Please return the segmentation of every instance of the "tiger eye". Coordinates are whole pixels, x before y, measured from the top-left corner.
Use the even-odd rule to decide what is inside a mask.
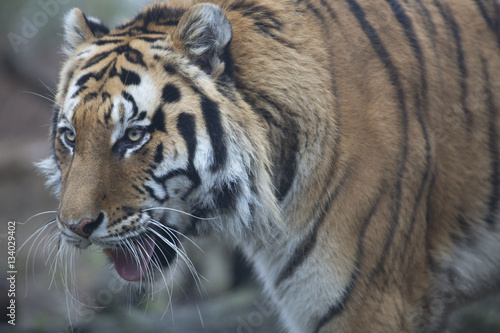
[[[140,140],[142,136],[143,132],[140,130],[132,130],[128,132],[128,139],[133,142],[136,142]]]
[[[76,142],[75,141],[76,136],[74,132],[70,130],[66,130],[64,134],[65,135],[65,139],[69,142],[72,143]]]

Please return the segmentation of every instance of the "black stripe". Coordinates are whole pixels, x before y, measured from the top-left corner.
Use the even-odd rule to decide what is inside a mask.
[[[161,107],[162,106],[158,107],[154,114],[150,124],[147,129],[148,133],[152,133],[156,130],[166,133],[165,115]]]
[[[92,78],[96,81],[97,81],[101,80],[108,70],[111,68],[110,75],[111,76],[112,75],[112,71],[115,71],[116,59],[115,59],[109,63],[100,70],[99,72],[95,73],[88,73],[83,75],[76,81],[75,85],[79,86],[79,88],[72,96],[72,98],[76,97],[82,91],[87,88],[86,83]]]
[[[338,196],[340,192],[344,187],[348,179],[348,175],[345,175],[340,181],[333,192],[328,198],[321,208],[321,214],[306,237],[295,249],[293,254],[278,276],[275,282],[275,286],[277,287],[284,281],[292,276],[297,269],[302,264],[312,251],[316,243],[318,230],[323,224],[332,204]]]
[[[109,33],[109,28],[100,22],[96,22],[92,20],[87,19],[87,18],[84,14],[84,17],[89,28],[94,36],[99,37],[103,36]]]
[[[82,76],[76,81],[75,85],[80,87],[86,84],[86,83],[90,78],[94,77],[95,74],[93,73],[88,73]]]
[[[333,9],[327,1],[323,0],[320,1],[320,2],[327,10],[331,18],[335,21],[337,21],[337,15],[334,11]]]
[[[431,156],[431,149],[425,126],[422,119],[421,115],[418,115],[418,122],[420,123],[426,143],[425,146],[425,161],[426,165],[422,177],[421,184],[417,193],[416,199],[414,205],[409,227],[405,237],[404,247],[401,253],[400,257],[405,257],[410,240],[412,234],[416,223],[417,213],[418,208],[421,201],[423,197],[425,186],[427,183],[430,174]]]
[[[161,203],[166,202],[164,201],[168,200],[168,194],[166,190],[165,193],[165,197],[163,198],[157,197],[154,191],[150,186],[146,185],[143,186],[146,191],[149,195],[151,197],[155,200]]]
[[[162,92],[162,99],[164,103],[174,103],[178,101],[179,101],[181,96],[180,91],[175,85],[171,84],[166,84],[163,89]]]
[[[349,9],[357,19],[361,27],[370,41],[379,58],[384,65],[388,73],[389,79],[393,87],[396,91],[400,109],[401,109],[402,134],[403,138],[401,157],[401,161],[396,175],[395,194],[393,199],[394,205],[389,229],[389,233],[376,269],[373,274],[377,274],[384,265],[390,247],[394,239],[395,233],[399,223],[399,218],[401,207],[402,185],[403,174],[405,169],[408,149],[408,115],[405,94],[397,69],[391,61],[392,58],[386,49],[382,41],[375,30],[367,19],[364,11],[355,0],[345,0],[349,5]]]
[[[222,126],[220,112],[217,103],[211,100],[205,96],[202,96],[201,103],[201,107],[207,128],[208,133],[210,137],[213,151],[214,155],[214,160],[211,168],[212,172],[217,170],[224,166],[227,158],[227,151],[224,140],[224,130]]]
[[[238,90],[243,92],[245,101],[252,106],[252,110],[261,117],[268,123],[269,127],[268,136],[274,135],[279,137],[276,141],[275,147],[277,159],[275,163],[276,169],[283,172],[275,172],[273,182],[276,186],[276,195],[278,200],[281,201],[285,198],[291,187],[295,179],[297,163],[297,151],[299,143],[297,131],[297,122],[292,119],[280,120],[276,119],[270,110],[284,110],[286,107],[276,104],[266,93],[255,91],[255,95],[245,95],[246,88],[239,84]],[[255,104],[264,102],[269,105],[269,109],[256,107]],[[279,135],[277,130],[283,134]],[[275,126],[276,130],[271,129]]]
[[[428,35],[431,39],[432,38],[437,35],[437,32],[436,27],[431,14],[428,9],[422,1],[423,0],[416,0],[416,2],[419,6],[420,10],[423,14],[424,15],[420,14],[425,18],[425,22],[424,26],[427,31],[428,29]]]
[[[85,85],[82,86],[81,85],[77,91],[75,91],[75,93],[70,97],[72,98],[76,98],[79,94],[81,92],[86,89],[87,89],[87,86]]]
[[[136,184],[132,185],[133,190],[134,189],[141,194],[145,194],[145,192],[136,185],[134,185]]]
[[[142,111],[138,114],[140,115],[135,119],[139,121],[140,121],[145,119],[147,115],[147,111]]]
[[[147,67],[145,63],[144,62],[142,53],[132,48],[127,48],[129,49],[122,54],[124,54],[126,59],[131,63],[139,65],[147,69]]]
[[[419,64],[420,77],[421,81],[421,89],[415,89],[416,93],[417,118],[422,131],[422,133],[425,143],[425,166],[420,185],[415,202],[408,232],[406,234],[406,239],[401,256],[404,256],[409,242],[409,238],[413,231],[417,216],[416,212],[423,195],[425,186],[427,183],[430,169],[431,149],[426,126],[423,119],[422,111],[428,109],[428,96],[427,77],[423,53],[414,30],[412,22],[403,9],[397,0],[386,0],[390,6],[396,18],[403,28],[407,39]]]
[[[120,76],[120,79],[124,85],[128,86],[131,85],[139,85],[141,81],[140,76],[136,73],[132,71],[127,70],[123,68],[122,68]]]
[[[193,183],[191,188],[184,194],[183,199],[184,199],[196,188],[201,184],[201,179],[198,173],[195,168],[194,163],[194,159],[197,145],[195,117],[194,116],[186,113],[181,113],[178,117],[177,124],[177,128],[182,136],[186,143],[188,155],[188,166],[186,171],[177,171],[171,172],[172,176],[176,176],[181,174],[185,174]]]
[[[155,42],[159,40],[163,40],[166,38],[164,37],[151,37],[141,36],[137,36],[139,37],[135,37],[135,39],[139,39],[147,42],[151,42],[151,43]]]
[[[325,178],[327,182],[334,181],[335,175],[338,171],[338,163],[340,155],[341,145],[343,136],[342,135],[342,121],[340,111],[341,108],[339,104],[340,99],[338,95],[338,91],[335,74],[335,65],[334,63],[335,55],[333,51],[330,51],[330,59],[329,59],[331,71],[332,91],[333,95],[335,99],[335,108],[336,112],[334,112],[335,119],[335,123],[337,127],[338,135],[335,141],[335,146],[333,147],[332,160],[330,165],[330,169],[327,177]],[[330,16],[332,20],[338,24],[338,19],[336,13],[328,2],[324,0],[321,0],[320,2],[322,6],[326,9]],[[328,191],[329,188],[328,184],[324,187],[324,191]],[[327,194],[323,192],[322,196]]]
[[[99,46],[101,45],[112,44],[120,43],[123,42],[123,39],[100,39],[92,43]]]
[[[256,5],[252,3],[244,2],[239,2],[230,4],[229,9],[234,11],[238,11],[239,14],[245,17],[251,18],[256,23],[260,23],[265,26],[279,30],[282,26],[282,22],[278,19],[276,13],[269,8],[260,5]]]
[[[116,48],[98,54],[89,59],[85,65],[84,65],[83,69],[87,68],[101,61],[111,54],[116,53],[119,55],[124,55],[126,59],[130,62],[141,66],[147,68],[146,64],[144,62],[142,53],[126,44],[126,45],[117,46]]]
[[[453,231],[450,236],[456,247],[462,247],[465,245],[471,248],[475,247],[475,238],[473,235],[471,226],[470,221],[464,214],[464,209],[460,207],[459,212],[455,218],[459,228],[459,232],[458,230]]]
[[[325,18],[319,10],[308,0],[298,0],[297,3],[297,4],[305,2],[306,7],[309,11],[313,13],[316,18],[323,24],[325,23]]]
[[[288,136],[286,144],[282,146],[280,157],[280,165],[281,171],[278,183],[276,197],[281,202],[285,198],[289,191],[292,186],[295,179],[297,166],[297,155],[299,147],[299,142],[298,135],[292,135],[294,134]],[[291,129],[296,127],[296,123],[291,126],[287,126],[287,128]]]
[[[132,114],[127,120],[133,119],[133,118],[137,116],[138,112],[138,107],[136,103],[134,97],[127,93],[128,92],[123,91],[122,94],[122,96],[124,99],[132,104]]]
[[[163,144],[161,141],[156,148],[154,159],[154,161],[156,164],[160,164],[163,160],[163,151],[164,149]]]
[[[138,14],[132,21],[128,23],[128,26],[133,25],[131,24],[137,23],[144,27],[147,27],[149,23],[152,23],[160,25],[177,25],[180,19],[186,10],[181,8],[173,8],[158,4],[153,6]],[[121,29],[126,28],[127,26],[123,26],[118,28]]]
[[[500,6],[496,1],[492,1],[494,8],[494,18],[490,17],[485,6],[483,2],[483,0],[474,0],[479,9],[479,10],[481,14],[485,20],[488,26],[496,36],[497,38],[497,42],[499,49],[500,47]]]
[[[253,3],[238,2],[230,5],[228,9],[232,11],[237,11],[241,15],[252,21],[254,26],[258,32],[273,39],[287,47],[293,48],[293,45],[283,38],[279,33],[282,27],[282,23],[275,12],[271,9],[267,7],[253,4]]]
[[[115,29],[110,35],[114,37],[130,37],[132,34],[137,33],[137,34],[140,33],[136,30],[134,31],[135,27],[134,29],[123,31],[125,32],[117,32],[115,31],[119,29]]]
[[[114,106],[113,103],[111,103],[109,108],[108,109],[104,114],[104,120],[107,125],[109,122],[110,117],[111,119],[111,114]]]
[[[359,278],[364,255],[364,239],[372,218],[379,206],[382,197],[380,194],[364,221],[358,237],[355,264],[351,274],[350,280],[344,290],[342,298],[331,305],[325,315],[320,320],[316,327],[315,332],[319,332],[321,328],[329,322],[336,316],[342,312],[345,308],[346,304],[350,298]]]
[[[98,94],[96,92],[93,92],[86,94],[83,99],[84,103],[91,101],[97,98]]]
[[[424,3],[420,0],[415,0],[418,5],[417,10],[420,16],[424,18],[423,26],[427,32],[427,38],[431,41],[433,50],[435,57],[439,59],[440,55],[437,48],[438,43],[436,38],[438,35],[435,23],[433,17]]]
[[[88,60],[87,60],[85,64],[81,69],[82,70],[84,70],[102,61],[108,57],[108,56],[112,53],[108,51],[97,54]]]
[[[279,123],[269,110],[262,108],[252,107],[252,110],[261,117],[271,126],[273,126],[279,129],[283,130],[282,126]],[[252,105],[249,101],[245,101],[250,105]]]
[[[459,213],[456,219],[459,227],[461,231],[463,237],[466,237],[471,235],[471,225],[466,220],[464,216],[463,208],[461,209],[459,209]]]
[[[486,222],[492,226],[497,220],[497,214],[500,195],[500,180],[499,169],[500,165],[499,157],[498,136],[496,127],[498,122],[497,115],[497,110],[494,101],[490,77],[487,60],[481,57],[482,63],[483,73],[485,81],[485,86],[486,104],[489,114],[489,127],[488,131],[489,141],[489,150],[491,157],[491,175],[490,175],[492,190],[488,202],[488,209],[489,211],[486,218]]]
[[[55,148],[54,143],[55,145],[55,140],[57,133],[57,129],[60,107],[56,105],[53,108],[51,118],[51,141],[53,145],[52,148],[53,152],[55,152]]]
[[[389,4],[394,15],[402,27],[404,31],[406,37],[415,54],[420,66],[420,70],[423,71],[424,67],[424,63],[423,54],[420,46],[417,40],[417,37],[413,28],[412,23],[410,17],[406,15],[404,8],[399,4],[398,0],[385,0]],[[425,77],[425,73],[421,73],[422,86],[425,87],[426,85]]]
[[[236,181],[232,181],[230,182],[225,182],[220,185],[220,187],[214,188],[212,193],[217,210],[219,210],[220,214],[224,214],[230,211],[234,211],[236,208],[237,199],[241,191],[241,185]]]
[[[178,117],[177,128],[182,136],[186,143],[188,154],[188,158],[189,164],[193,163],[194,158],[197,145],[197,142],[195,126],[195,121],[194,116],[186,113],[181,113]]]
[[[170,64],[165,64],[163,67],[166,72],[171,75],[173,75],[177,74],[177,69],[174,65]]]
[[[431,272],[437,272],[438,267],[432,253],[433,249],[431,241],[431,231],[434,231],[434,223],[439,222],[432,219],[432,213],[434,213],[432,203],[433,202],[432,197],[434,187],[436,178],[436,174],[432,172],[429,184],[429,188],[426,200],[426,205],[427,209],[426,214],[426,226],[425,224],[426,230],[425,245],[427,266]]]
[[[449,8],[444,8],[440,1],[434,0],[434,4],[438,9],[443,19],[451,30],[454,41],[454,45],[456,45],[457,59],[457,64],[460,74],[460,87],[461,91],[460,93],[461,103],[469,131],[473,123],[472,114],[467,104],[467,94],[468,88],[466,80],[468,76],[468,72],[465,63],[465,57],[462,45],[462,40],[461,36],[460,27],[457,23],[454,17]]]

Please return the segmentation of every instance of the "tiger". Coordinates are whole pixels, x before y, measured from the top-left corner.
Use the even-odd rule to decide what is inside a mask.
[[[211,236],[242,251],[266,293],[279,310],[280,323],[287,332],[431,332],[443,330],[446,314],[459,299],[469,299],[498,287],[500,273],[499,174],[500,90],[500,2],[493,0],[178,0],[149,5],[134,18],[111,30],[99,20],[75,8],[65,16],[63,49],[66,59],[61,69],[51,124],[52,155],[38,164],[59,201],[56,222],[62,245],[84,249],[94,243],[108,256],[117,278],[126,284],[148,286],[164,279],[180,260],[187,260],[182,243]]]

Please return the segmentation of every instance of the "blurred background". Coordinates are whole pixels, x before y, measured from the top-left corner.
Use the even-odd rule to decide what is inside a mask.
[[[44,186],[44,180],[32,164],[49,155],[50,147],[48,137],[53,93],[55,89],[62,57],[60,52],[62,18],[67,11],[78,6],[88,15],[98,17],[111,28],[134,15],[150,0],[58,0],[0,1],[0,150],[0,305],[4,310],[9,304],[7,275],[7,221],[17,221],[16,242],[18,250],[25,242],[16,259],[16,326],[7,325],[7,316],[0,317],[0,332],[195,332],[232,332],[243,333],[280,331],[274,306],[259,291],[250,271],[241,258],[217,240],[209,240],[199,244],[203,252],[193,246],[187,249],[202,278],[203,286],[199,288],[185,266],[179,270],[174,288],[157,293],[152,301],[146,302],[128,290],[114,284],[105,256],[97,248],[73,257],[78,300],[67,298],[64,284],[58,273],[52,275],[53,251],[56,247],[51,227],[36,233],[55,217],[53,213],[43,214],[21,224],[38,213],[56,210],[57,203]],[[452,333],[473,333],[500,332],[500,298],[491,297],[482,302],[469,305],[451,314],[448,326]]]

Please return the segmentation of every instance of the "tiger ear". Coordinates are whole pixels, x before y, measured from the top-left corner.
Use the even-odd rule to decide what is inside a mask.
[[[80,9],[74,8],[66,14],[63,25],[64,27],[64,35],[63,50],[66,55],[70,55],[82,44],[93,39],[101,37],[108,33],[109,29],[99,20],[93,17],[86,17]]]
[[[192,61],[208,74],[213,75],[217,75],[224,66],[224,57],[232,37],[232,29],[229,21],[219,6],[208,3],[201,3],[190,8],[182,17],[178,25],[176,33],[174,35],[174,41],[179,42],[182,49]]]

